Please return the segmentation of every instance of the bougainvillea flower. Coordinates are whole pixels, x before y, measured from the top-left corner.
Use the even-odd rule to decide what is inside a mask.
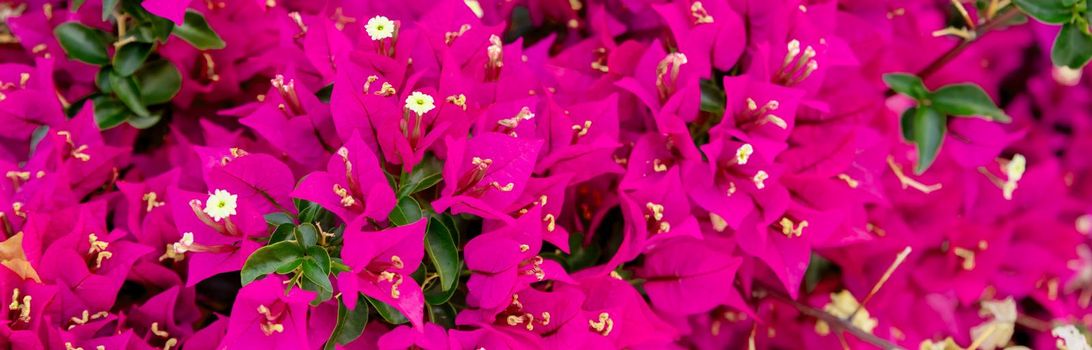
[[[227,332],[218,348],[228,347],[232,345],[245,343],[249,346],[258,346],[271,349],[299,349],[307,347],[307,323],[308,303],[313,297],[313,293],[299,290],[294,290],[286,294],[280,280],[276,278],[266,278],[247,285],[239,293],[232,308],[232,316],[228,322]]]
[[[544,259],[539,253],[542,246],[542,237],[543,225],[539,223],[540,207],[535,207],[512,223],[481,235],[468,242],[465,248],[466,266],[473,273],[466,285],[470,291],[467,296],[468,303],[483,308],[494,308],[505,304],[514,292],[531,283],[549,280],[569,280],[568,276],[557,262]]]
[[[143,337],[144,341],[148,344],[155,347],[162,347],[172,343],[174,347],[181,344],[193,333],[192,324],[200,318],[200,312],[196,307],[194,289],[184,289],[177,285],[160,293],[149,299],[142,305],[131,312],[125,320],[134,330],[146,330]]]
[[[713,244],[719,245],[726,243],[709,238],[704,241],[695,239],[681,238],[661,244],[648,252],[640,276],[645,279],[644,288],[653,304],[660,310],[667,312],[691,314],[708,311],[719,305],[729,304],[738,309],[745,309],[746,305],[731,285],[720,283],[721,281],[732,278],[740,263],[740,259],[732,257],[724,251],[710,249]]]
[[[293,196],[315,202],[334,213],[347,222],[351,222],[360,215],[378,221],[383,221],[396,203],[394,194],[374,154],[361,139],[358,134],[354,134],[330,159],[324,172],[315,172],[307,175],[293,192]]]
[[[423,326],[424,299],[420,286],[410,276],[419,266],[424,254],[423,243],[427,220],[420,220],[409,225],[393,227],[377,232],[358,231],[364,221],[359,219],[350,224],[351,229],[346,232],[343,256],[345,262],[352,270],[338,274],[337,279],[341,292],[345,295],[352,296],[360,293],[388,304],[402,313],[419,331]],[[346,306],[353,309],[356,304],[355,298],[345,298]]]
[[[184,0],[149,0],[149,1],[141,3],[141,6],[151,13],[161,17],[167,18],[179,26],[183,25],[184,15],[189,2]]]
[[[528,140],[497,133],[482,133],[467,141],[448,139],[448,149],[447,160],[444,165],[443,176],[445,184],[442,197],[432,204],[439,212],[451,206],[453,213],[467,212],[493,218],[508,218],[499,212],[519,196],[524,190],[542,142]]]
[[[417,330],[404,326],[397,327],[383,335],[378,341],[379,348],[385,350],[391,350],[411,348],[415,347],[426,350],[439,350],[450,349],[447,335],[444,328],[431,323],[425,325],[424,332],[418,332]]]

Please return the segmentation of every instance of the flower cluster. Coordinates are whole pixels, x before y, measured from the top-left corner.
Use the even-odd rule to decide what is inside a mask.
[[[1080,69],[1092,55],[1084,0],[879,1],[873,0],[549,0],[257,1],[233,0],[0,1],[0,175],[0,349],[548,349],[758,348],[1090,349],[1084,335],[1092,323],[1092,160],[1092,87]]]

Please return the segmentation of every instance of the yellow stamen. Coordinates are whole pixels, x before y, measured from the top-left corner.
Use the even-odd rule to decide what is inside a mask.
[[[336,195],[340,197],[340,204],[345,207],[351,207],[356,204],[355,199],[349,194],[347,189],[343,187],[339,184],[333,184],[333,191]]]
[[[157,194],[154,192],[149,192],[144,194],[142,198],[146,203],[146,212],[151,212],[155,208],[165,205],[165,202],[157,201]]]
[[[614,323],[609,314],[610,313],[603,312],[598,315],[598,320],[589,320],[589,325],[593,330],[601,335],[606,336],[610,334],[613,329]]]
[[[915,180],[904,174],[902,167],[895,162],[894,157],[890,156],[887,159],[888,165],[899,180],[903,189],[910,187],[922,192],[923,193],[928,194],[942,188],[942,184],[925,185]]]

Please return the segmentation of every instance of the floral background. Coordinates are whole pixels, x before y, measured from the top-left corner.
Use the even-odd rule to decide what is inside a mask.
[[[1092,86],[1082,74],[1092,55],[1088,0],[14,0],[0,0],[0,202],[0,348],[7,349],[904,349],[1091,349],[1085,336],[1092,325]]]

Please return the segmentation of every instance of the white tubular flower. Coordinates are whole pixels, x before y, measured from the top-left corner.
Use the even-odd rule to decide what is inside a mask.
[[[203,211],[217,222],[221,221],[223,219],[236,214],[237,202],[237,196],[221,189],[217,189],[214,193],[210,194],[205,204]]]
[[[368,20],[365,26],[366,31],[372,40],[376,40],[376,41],[393,37],[395,28],[395,22],[384,16],[375,16]]]
[[[405,108],[414,112],[419,116],[428,112],[435,108],[434,100],[432,96],[417,91],[413,91],[407,98],[405,102]]]

